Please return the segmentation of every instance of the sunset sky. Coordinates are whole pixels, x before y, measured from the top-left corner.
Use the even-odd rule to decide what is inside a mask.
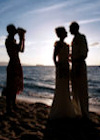
[[[69,31],[69,26],[72,21],[77,21],[80,25],[80,32],[86,35],[86,36],[88,43],[89,48],[89,52],[87,60],[86,60],[88,65],[100,65],[100,0],[48,0],[0,0],[0,62],[8,62],[9,59],[5,48],[5,40],[7,35],[6,26],[11,23],[12,23],[17,27],[22,27],[26,29],[27,31],[25,39],[25,51],[24,53],[20,53],[20,57],[21,61],[23,64],[34,65],[38,64],[49,65],[53,65],[52,54],[53,56],[54,42],[59,39],[56,36],[55,32],[55,28],[59,26],[65,26],[65,27],[68,32],[68,36],[65,40],[66,42],[70,44],[72,40],[72,36]]]

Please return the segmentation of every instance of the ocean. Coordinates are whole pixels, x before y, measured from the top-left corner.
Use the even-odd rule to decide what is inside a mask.
[[[23,66],[24,84],[24,88],[23,92],[19,95],[17,95],[21,98],[27,98],[31,100],[31,101],[35,99],[44,100],[50,101],[51,104],[54,95],[55,85],[55,67],[53,66]],[[91,108],[98,108],[99,110],[100,104],[100,67],[98,66],[87,66],[88,84],[89,101],[89,105],[93,107]],[[6,66],[0,66],[0,95],[4,86],[5,88],[6,82]]]

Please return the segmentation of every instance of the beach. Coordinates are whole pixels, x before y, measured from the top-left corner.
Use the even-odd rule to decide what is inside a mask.
[[[50,106],[45,103],[41,102],[31,102],[19,99],[17,99],[17,107],[18,107],[16,111],[12,111],[12,113],[11,114],[7,114],[6,111],[6,101],[5,97],[0,97],[0,140],[61,140],[65,139],[72,140],[93,140],[100,140],[100,114],[98,113],[93,112],[89,112],[90,119],[88,120],[78,119],[80,118],[71,119],[67,118],[58,120],[49,120],[48,118],[50,110]]]
[[[19,100],[17,100],[17,104],[18,110],[17,108],[16,112],[14,111],[9,115],[10,114],[6,114],[6,102],[5,97],[0,97],[0,140],[18,140],[23,139],[28,140],[33,139],[35,140],[44,138],[43,137],[43,135],[48,117],[49,112],[50,108],[50,107],[42,103],[31,103]]]

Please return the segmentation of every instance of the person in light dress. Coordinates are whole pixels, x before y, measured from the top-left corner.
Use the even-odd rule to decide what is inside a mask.
[[[53,102],[52,104],[50,113],[49,118],[51,119],[64,118],[68,117],[69,118],[73,118],[75,117],[75,113],[73,105],[70,98],[69,85],[69,61],[68,63],[69,55],[69,46],[68,44],[64,42],[64,40],[67,36],[67,32],[65,28],[63,27],[59,27],[55,29],[57,35],[59,39],[59,40],[55,42],[54,47],[54,53],[53,58],[56,69],[56,73],[55,88],[55,92]]]

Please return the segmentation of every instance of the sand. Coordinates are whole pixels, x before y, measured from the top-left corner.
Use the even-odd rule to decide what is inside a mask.
[[[17,105],[18,109],[10,114],[6,114],[6,102],[5,97],[0,97],[0,140],[100,140],[100,115],[96,113],[92,112],[88,113],[90,114],[90,120],[77,118],[72,120],[67,118],[58,120],[49,120],[48,117],[50,110],[50,106],[47,105],[43,103],[38,102],[36,103],[30,103],[25,101],[19,100],[17,100]]]

